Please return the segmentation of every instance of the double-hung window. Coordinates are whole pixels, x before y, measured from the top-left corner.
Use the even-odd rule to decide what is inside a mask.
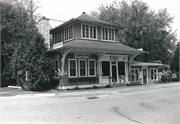
[[[87,71],[86,68],[87,70],[86,59],[79,59],[79,77],[87,77]]]
[[[114,41],[115,39],[115,29],[111,28],[102,28],[102,40],[109,41]]]
[[[77,60],[75,59],[69,59],[68,63],[69,69],[69,77],[77,77]]]
[[[82,28],[80,29],[82,29],[82,33],[81,34],[82,38],[95,39],[97,39],[97,26],[86,24],[82,24]]]
[[[88,64],[89,68],[88,66],[89,72],[89,77],[95,77],[96,75],[96,67],[95,60],[94,59],[90,59],[88,60]]]
[[[73,26],[72,25],[67,27],[64,29],[64,40],[66,41],[73,38]]]
[[[139,81],[139,69],[131,69],[131,81],[136,82],[134,81]]]
[[[151,68],[151,80],[156,80],[157,78],[157,69],[153,68],[152,70]]]
[[[54,44],[57,43],[61,42],[62,41],[61,38],[61,31],[57,31],[59,32],[54,33]]]

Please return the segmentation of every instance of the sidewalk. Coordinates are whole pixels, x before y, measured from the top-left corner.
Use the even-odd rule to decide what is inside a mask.
[[[52,90],[41,92],[25,91],[16,87],[9,87],[6,89],[11,88],[13,89],[9,90],[4,90],[4,92],[1,91],[0,93],[0,97],[19,96],[57,96],[55,95],[62,96],[76,96],[80,95],[95,94],[112,93],[114,93],[119,92],[117,93],[124,92],[128,92],[142,90],[147,90],[159,88],[163,88],[172,87],[177,86],[175,87],[180,87],[180,82],[174,82],[172,83],[154,84],[148,84],[132,86],[125,86],[110,88],[102,88],[92,89],[92,87],[96,84],[88,85],[79,85],[78,87],[82,88],[86,88],[86,89],[74,90]],[[65,88],[73,88],[76,86],[69,86]],[[101,84],[99,85],[95,85],[98,86],[102,86]],[[91,87],[91,89],[87,89],[89,87]]]

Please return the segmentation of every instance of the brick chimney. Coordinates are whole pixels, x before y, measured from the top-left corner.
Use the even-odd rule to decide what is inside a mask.
[[[50,29],[53,27],[50,26],[49,19],[47,19],[44,15],[40,20],[39,18],[38,24],[38,28],[39,32],[43,35],[45,39],[45,43],[48,45],[48,49],[50,49]]]

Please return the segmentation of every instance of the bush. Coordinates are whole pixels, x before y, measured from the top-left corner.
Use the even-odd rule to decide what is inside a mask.
[[[166,75],[161,75],[161,82],[166,83],[168,80],[168,76]]]

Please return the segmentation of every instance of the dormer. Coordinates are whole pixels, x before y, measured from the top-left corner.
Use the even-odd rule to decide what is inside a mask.
[[[111,42],[119,42],[118,35],[118,30],[123,28],[118,28],[114,25],[110,23],[88,16],[84,11],[79,17],[72,19],[55,28],[49,31],[52,35],[53,39],[53,44],[55,44],[61,42],[65,43],[68,42],[72,41],[74,39],[79,39],[96,41]]]

